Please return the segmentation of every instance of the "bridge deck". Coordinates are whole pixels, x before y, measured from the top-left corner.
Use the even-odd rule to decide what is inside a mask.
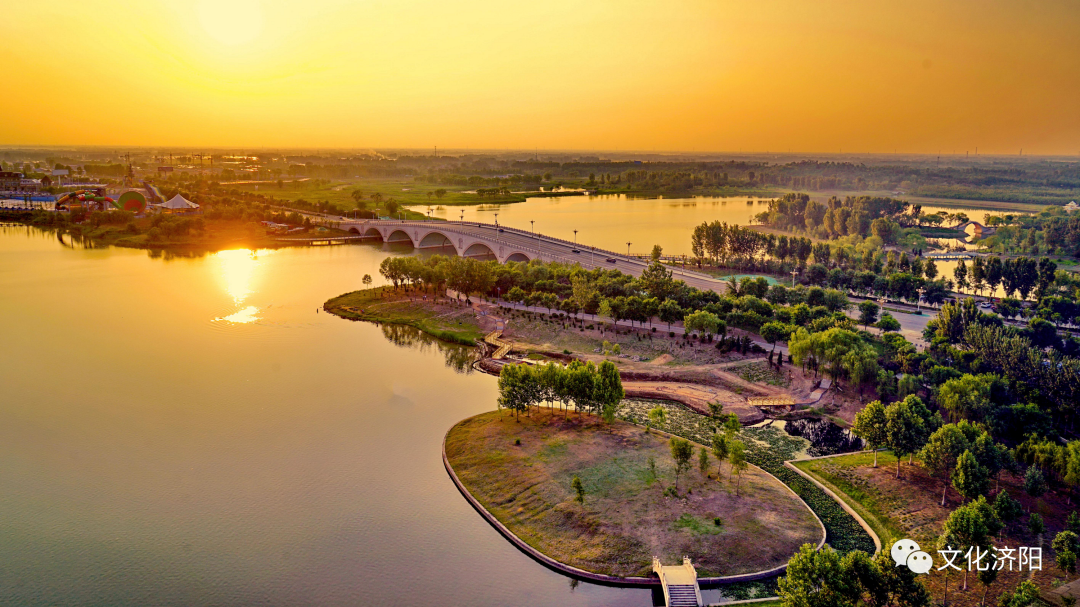
[[[669,566],[662,565],[657,557],[653,557],[653,571],[659,576],[664,594],[665,602],[668,607],[700,607],[703,603],[698,583],[696,570],[688,557],[683,557],[683,563],[679,565]]]
[[[356,232],[355,238],[375,237],[371,230],[377,231],[385,242],[396,238],[405,243],[405,235],[415,247],[424,247],[423,240],[437,233],[445,238],[438,243],[425,246],[446,246],[447,242],[457,250],[458,254],[467,254],[479,244],[487,248],[501,263],[515,256],[522,256],[528,259],[578,264],[587,269],[616,269],[626,274],[638,277],[649,266],[649,260],[568,241],[553,237],[505,226],[474,222],[423,220],[349,220],[341,217],[339,221],[322,220],[341,229]],[[726,288],[722,281],[705,274],[680,268],[670,268],[675,278],[699,289],[723,293]]]

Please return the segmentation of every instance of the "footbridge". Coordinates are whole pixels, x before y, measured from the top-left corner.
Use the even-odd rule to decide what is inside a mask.
[[[533,260],[578,264],[587,269],[617,269],[623,273],[638,277],[648,266],[648,260],[571,242],[538,233],[487,223],[432,220],[353,220],[338,218],[333,225],[362,239],[378,239],[383,242],[408,244],[417,249],[452,248],[458,256],[497,260],[501,263],[512,261],[528,262]],[[723,282],[708,275],[679,268],[670,268],[675,278],[699,289],[723,293],[726,287]]]

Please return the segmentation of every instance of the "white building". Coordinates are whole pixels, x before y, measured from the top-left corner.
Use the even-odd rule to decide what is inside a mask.
[[[1064,208],[1066,212],[1071,213],[1075,211],[1080,210],[1080,205],[1078,205],[1076,201],[1072,201],[1067,204]]]

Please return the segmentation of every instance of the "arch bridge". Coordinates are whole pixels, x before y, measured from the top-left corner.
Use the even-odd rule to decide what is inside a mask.
[[[363,239],[378,239],[386,243],[407,243],[417,249],[452,248],[458,256],[497,260],[500,264],[512,261],[539,261],[578,264],[587,269],[616,269],[624,273],[637,277],[648,267],[649,261],[520,229],[486,223],[431,220],[353,220],[336,217],[333,225]],[[697,288],[723,293],[725,286],[721,281],[701,273],[669,267],[675,278]]]

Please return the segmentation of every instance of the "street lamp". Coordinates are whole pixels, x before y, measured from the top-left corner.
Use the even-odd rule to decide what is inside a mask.
[[[791,271],[792,277],[792,288],[796,287],[795,286],[795,276],[799,273],[798,270],[793,270]]]
[[[628,250],[627,256],[629,257],[630,255],[630,246],[632,243],[628,241],[626,244],[627,244]]]
[[[464,213],[463,209],[461,212],[460,218],[460,222],[463,223]]]
[[[576,230],[573,230],[575,238],[575,247],[577,244],[577,236],[578,230],[574,229]]]

